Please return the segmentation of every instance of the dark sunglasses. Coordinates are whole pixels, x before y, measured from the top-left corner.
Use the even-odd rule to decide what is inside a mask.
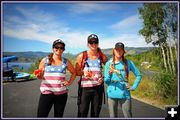
[[[60,47],[56,46],[53,48],[58,49],[65,50],[65,48],[64,47]]]
[[[92,44],[98,44],[98,41],[90,41],[87,43]]]

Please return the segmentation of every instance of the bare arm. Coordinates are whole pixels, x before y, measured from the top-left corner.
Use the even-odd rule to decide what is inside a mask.
[[[39,69],[42,69],[43,71],[42,73],[38,73],[37,78],[40,79],[44,79],[43,76],[44,76],[44,72],[45,59],[42,59],[39,65]]]
[[[82,58],[83,60],[83,54],[81,54],[83,53],[79,54],[76,60],[75,68],[77,76],[82,76],[83,74],[83,72],[81,68]]]
[[[70,71],[71,75],[70,80],[68,82],[68,86],[72,84],[75,79],[76,75],[76,72],[73,66],[69,60],[67,60],[67,69]]]

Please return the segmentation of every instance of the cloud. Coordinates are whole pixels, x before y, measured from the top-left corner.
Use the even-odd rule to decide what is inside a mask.
[[[113,5],[107,4],[109,5],[103,4],[87,3],[85,4],[74,4],[69,8],[69,12],[71,12],[77,14],[86,14],[100,11],[109,10],[115,9],[115,6]]]
[[[140,27],[142,24],[142,20],[138,18],[140,17],[137,15],[133,15],[131,16],[130,16],[127,18],[120,21],[116,23],[111,25],[109,28],[112,28],[110,29],[115,30],[122,33],[129,33],[133,31],[133,32],[138,31]]]
[[[55,19],[55,16],[38,8],[38,7],[27,8],[23,7],[16,7],[17,12],[18,12],[23,15],[26,19],[33,21],[42,22],[47,22],[52,20]]]
[[[66,44],[67,49],[69,49],[71,53],[72,52],[76,52],[81,50],[81,51],[87,48],[87,36],[92,32],[88,31],[73,30],[66,25],[66,24],[61,21],[56,19],[53,15],[46,12],[44,12],[38,9],[39,8],[26,9],[22,7],[17,7],[18,14],[19,13],[21,13],[21,16],[9,15],[6,18],[4,22],[4,29],[3,27],[4,35],[7,36],[12,37],[21,40],[35,40],[40,41],[51,44],[53,43],[53,41],[59,38],[63,40]],[[51,20],[43,15],[44,14],[47,16],[51,16]],[[40,20],[43,19],[42,21]]]
[[[52,15],[52,14],[42,11],[39,9],[38,8],[26,9],[22,7],[16,7],[17,13],[19,13],[22,15],[20,16],[16,16],[14,15],[6,17],[5,21],[4,22],[4,35],[16,38],[23,40],[36,40],[45,42],[50,43],[53,41],[51,40],[57,39],[61,34],[62,33],[66,32],[69,30],[69,26],[68,28],[67,25],[60,21],[56,21],[55,16]]]
[[[103,41],[100,41],[100,47],[105,49],[106,48],[110,48],[114,47],[115,43],[120,42],[124,43],[126,47],[149,47],[153,45],[149,44],[146,44],[145,39],[141,36],[134,34],[125,34],[117,36],[112,36],[108,38],[103,38],[102,37]]]
[[[4,25],[3,32],[5,36],[11,37],[22,40],[35,40],[40,41],[51,44],[53,43],[53,41],[59,38],[63,40],[66,44],[66,50],[67,52],[76,53],[80,52],[86,49],[87,49],[87,37],[93,32],[82,28],[81,30],[79,29],[73,29],[68,25],[70,24],[65,23],[59,19],[57,19],[55,15],[51,14],[47,11],[43,11],[37,7],[33,7],[30,9],[28,9],[24,7],[16,7],[16,12],[21,15],[7,15],[4,20]],[[145,46],[145,43],[143,39],[137,35],[133,34],[113,34],[109,37],[108,35],[108,37],[100,33],[98,33],[98,35],[100,39],[100,47],[103,48],[112,48],[116,42],[120,41],[123,42],[126,46],[133,47]],[[110,9],[110,6],[106,8],[106,5],[100,4],[79,4],[72,6],[71,10],[76,9],[80,12],[88,13],[100,11],[106,9]],[[130,27],[138,22],[137,15],[136,16],[132,16],[119,22],[112,25],[111,28],[112,30],[117,31],[118,27],[131,29],[128,27]]]

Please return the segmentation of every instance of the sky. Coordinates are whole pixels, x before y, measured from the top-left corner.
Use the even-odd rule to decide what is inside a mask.
[[[115,43],[119,42],[123,42],[126,47],[149,47],[153,45],[147,44],[144,38],[138,32],[143,26],[143,20],[139,18],[138,8],[142,7],[144,5],[139,2],[135,3],[121,2],[112,3],[114,2],[50,2],[13,2],[4,2],[2,10],[3,18],[2,24],[3,24],[2,31],[3,29],[3,52],[18,52],[33,51],[52,52],[52,44],[54,40],[59,39],[63,40],[66,44],[66,48],[65,52],[76,54],[84,50],[88,50],[87,43],[87,37],[91,34],[96,34],[99,38],[99,46],[103,49],[110,48],[114,47]]]

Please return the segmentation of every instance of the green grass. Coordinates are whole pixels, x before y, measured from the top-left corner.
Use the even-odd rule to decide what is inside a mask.
[[[160,108],[164,109],[166,105],[170,105],[177,104],[177,96],[173,96],[166,98],[164,98],[156,94],[155,89],[156,89],[155,86],[155,81],[151,79],[150,80],[147,76],[143,75],[142,74],[142,78],[141,81],[139,85],[135,91],[131,91],[131,94],[133,97],[145,102],[153,105]],[[135,79],[135,76],[130,71],[129,77],[129,81],[132,86]]]

